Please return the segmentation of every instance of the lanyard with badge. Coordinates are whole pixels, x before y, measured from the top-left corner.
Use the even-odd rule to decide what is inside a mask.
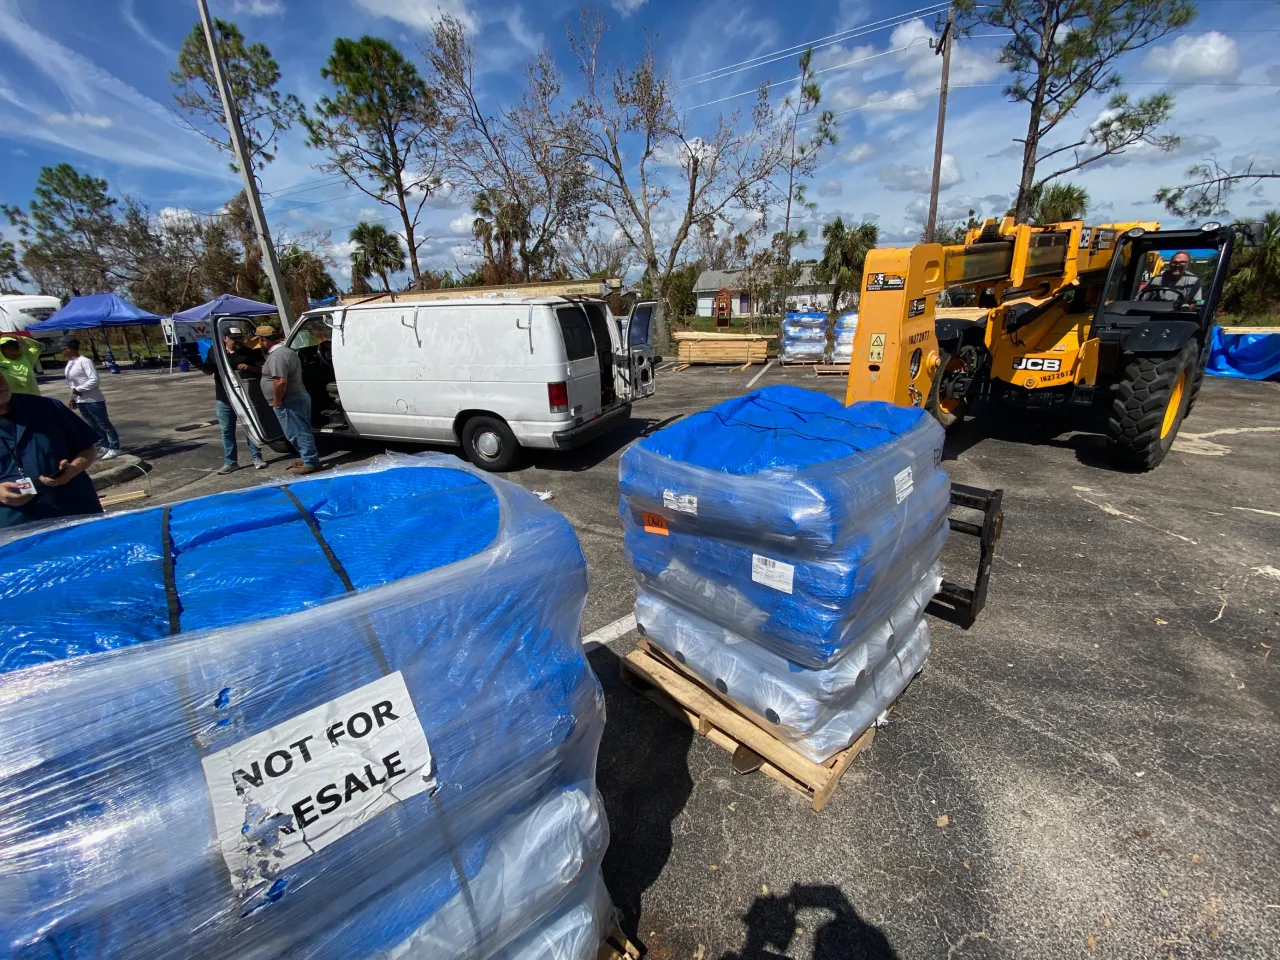
[[[6,481],[16,483],[19,495],[37,495],[37,491],[34,481],[25,474],[17,448],[16,439],[10,437],[4,430],[0,430],[0,442],[10,454],[15,464],[19,477],[14,481]]]

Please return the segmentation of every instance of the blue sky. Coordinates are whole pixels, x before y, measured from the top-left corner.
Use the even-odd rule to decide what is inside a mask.
[[[678,100],[694,130],[713,125],[718,111],[750,106],[749,91],[764,78],[780,82],[774,92],[781,97],[794,73],[794,47],[814,41],[825,105],[837,112],[839,138],[809,186],[819,210],[806,217],[813,232],[832,215],[877,219],[887,242],[912,242],[922,223],[933,146],[939,61],[928,48],[934,15],[911,16],[925,1],[833,0],[795,4],[747,0],[612,0],[608,51],[630,59],[651,35],[679,85]],[[114,193],[131,193],[159,211],[167,207],[214,211],[239,188],[222,155],[173,118],[168,77],[183,38],[197,18],[193,0],[0,0],[0,201],[27,205],[40,166],[66,161],[108,180]],[[1252,161],[1273,170],[1280,161],[1280,3],[1275,0],[1203,0],[1192,27],[1128,58],[1124,73],[1135,96],[1169,88],[1178,98],[1173,128],[1184,142],[1172,156],[1144,148],[1095,165],[1075,178],[1090,191],[1093,220],[1161,219],[1151,195],[1159,185],[1178,183],[1186,166],[1211,154],[1227,165]],[[483,93],[497,103],[510,102],[524,64],[545,44],[565,69],[570,65],[564,29],[578,14],[573,0],[213,0],[214,14],[236,20],[249,39],[267,43],[280,63],[283,87],[311,105],[325,90],[319,72],[336,36],[370,33],[388,38],[414,58],[440,9],[452,12],[472,25],[481,59]],[[955,46],[941,205],[943,217],[998,215],[1008,206],[1016,178],[1025,107],[1007,102],[999,90],[1006,76],[995,59],[1001,40],[984,30]],[[358,218],[381,219],[390,211],[322,178],[296,129],[281,143],[276,161],[263,174],[269,216],[276,232],[331,231],[338,276],[346,277],[346,231]],[[459,191],[445,192],[428,215],[424,267],[466,266],[471,255],[469,206]],[[1280,203],[1280,184],[1274,182],[1238,193],[1231,214],[1249,217]],[[1063,135],[1085,129],[1103,107],[1094,101],[1063,127]]]

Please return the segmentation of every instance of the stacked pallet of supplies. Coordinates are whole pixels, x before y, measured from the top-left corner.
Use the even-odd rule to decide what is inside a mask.
[[[581,654],[580,621],[587,588],[584,559],[568,522],[528,492],[444,458],[402,457],[362,470],[6,535],[1,547],[7,615],[0,627],[0,791],[7,825],[0,833],[0,932],[6,957],[149,958],[594,958],[614,919],[599,869],[609,832],[593,776],[604,720],[601,688]]]
[[[823,312],[787,312],[781,323],[781,344],[779,358],[784,362],[820,362],[825,359],[827,346],[828,318]]]
[[[872,401],[844,407],[824,394],[776,385],[732,400],[669,426],[627,449],[620,466],[625,547],[637,584],[636,620],[644,636],[809,759],[821,763],[848,746],[895,701],[925,662],[932,641],[922,611],[940,584],[939,554],[948,532],[949,479],[939,466],[944,431],[925,412]]]
[[[833,342],[830,354],[830,362],[836,364],[850,364],[858,321],[858,312],[844,312],[836,321],[833,328]]]

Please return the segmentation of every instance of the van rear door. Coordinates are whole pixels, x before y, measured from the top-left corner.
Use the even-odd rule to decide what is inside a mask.
[[[654,395],[656,389],[653,373],[654,354],[653,347],[653,319],[657,304],[655,300],[635,302],[623,326],[627,349],[631,399],[636,400]]]
[[[568,397],[568,413],[590,419],[599,414],[602,408],[601,395],[600,364],[590,322],[583,308],[576,303],[554,307],[564,343],[568,367],[567,393]]]
[[[209,350],[208,357],[216,367],[216,375],[222,378],[229,403],[238,419],[243,423],[250,438],[260,447],[267,447],[279,453],[288,453],[290,448],[277,417],[262,393],[259,375],[244,374],[231,369],[228,356],[222,344],[226,328],[233,326],[242,327],[246,324],[242,318],[223,317],[214,319],[214,341]]]

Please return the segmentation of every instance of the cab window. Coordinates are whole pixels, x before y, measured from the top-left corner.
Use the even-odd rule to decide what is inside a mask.
[[[331,340],[333,321],[332,314],[325,313],[304,317],[301,321],[289,340],[289,346],[295,350],[301,350]]]

